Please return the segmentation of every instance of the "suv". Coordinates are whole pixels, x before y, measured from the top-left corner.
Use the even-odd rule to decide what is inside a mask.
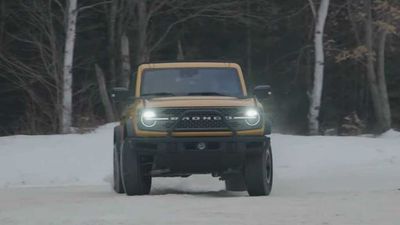
[[[273,166],[269,135],[270,128],[259,100],[268,97],[271,89],[266,85],[256,87],[253,92],[254,97],[249,97],[241,68],[238,64],[232,63],[200,62],[176,62],[172,63],[152,63],[140,65],[135,76],[131,80],[130,88],[114,88],[112,94],[114,102],[121,103],[126,106],[121,118],[120,124],[114,128],[114,190],[118,193],[125,193],[129,195],[144,195],[150,193],[152,177],[187,177],[193,174],[209,174],[224,180],[227,191],[248,191],[250,196],[258,196],[269,195],[273,181]]]

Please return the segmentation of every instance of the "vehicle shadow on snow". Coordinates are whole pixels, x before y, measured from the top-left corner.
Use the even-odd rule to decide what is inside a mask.
[[[181,190],[174,188],[158,188],[151,191],[150,195],[190,195],[204,197],[225,197],[223,198],[232,197],[240,197],[247,196],[247,192],[231,192],[223,190],[215,191],[199,191]]]

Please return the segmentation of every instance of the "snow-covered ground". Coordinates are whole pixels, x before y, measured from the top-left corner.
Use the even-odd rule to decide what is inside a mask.
[[[155,179],[151,196],[130,197],[114,194],[111,189],[112,159],[112,123],[98,129],[93,133],[81,135],[22,136],[0,137],[0,225],[31,224],[80,224],[84,225],[121,224],[296,224],[357,224],[361,225],[376,224],[400,224],[400,132],[390,131],[380,137],[308,137],[274,134],[272,137],[275,168],[275,181],[272,194],[268,197],[248,197],[246,193],[230,193],[223,190],[223,183],[208,175],[194,176],[187,178],[165,178]]]

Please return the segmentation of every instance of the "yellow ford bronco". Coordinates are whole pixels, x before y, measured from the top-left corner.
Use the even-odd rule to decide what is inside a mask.
[[[255,87],[251,98],[248,94],[242,71],[238,64],[221,62],[175,62],[173,63],[150,63],[140,65],[136,73],[131,79],[129,88],[114,88],[112,92],[113,100],[126,106],[122,114],[120,124],[114,128],[114,190],[118,193],[125,193],[129,195],[144,195],[150,193],[152,177],[187,177],[193,174],[209,174],[224,180],[227,191],[248,191],[250,196],[258,196],[269,195],[273,181],[273,166],[269,135],[270,131],[270,125],[266,120],[263,108],[258,100],[266,98],[270,95],[270,86],[264,85]]]

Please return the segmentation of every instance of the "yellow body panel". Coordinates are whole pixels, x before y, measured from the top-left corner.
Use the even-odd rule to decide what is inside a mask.
[[[146,107],[150,108],[163,107],[222,107],[236,107],[255,106],[255,103],[253,99],[249,98],[244,99],[240,99],[232,97],[208,96],[182,96],[180,97],[172,97],[154,98],[146,102]]]

